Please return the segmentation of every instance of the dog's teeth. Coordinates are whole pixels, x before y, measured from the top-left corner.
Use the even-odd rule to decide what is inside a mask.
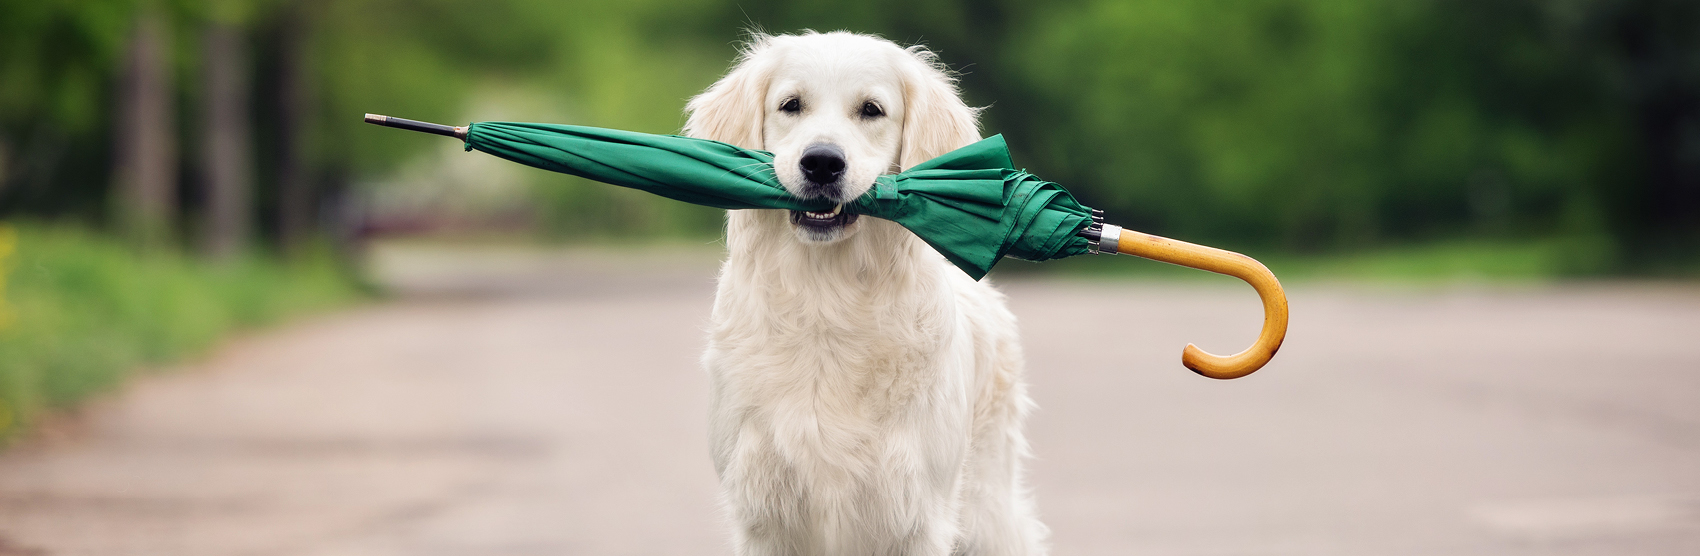
[[[842,210],[842,205],[837,205],[829,212],[802,211],[807,218],[821,220],[832,219],[838,216]]]

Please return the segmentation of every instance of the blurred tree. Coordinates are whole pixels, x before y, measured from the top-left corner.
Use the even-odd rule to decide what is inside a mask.
[[[1211,1],[1068,0],[1052,2],[945,0],[930,2],[741,2],[719,19],[723,27],[745,22],[776,32],[847,27],[930,45],[961,70],[968,100],[987,105],[987,132],[1007,132],[1020,162],[1077,190],[1085,199],[1144,229],[1231,244],[1259,243],[1305,251],[1460,236],[1576,237],[1578,271],[1611,264],[1613,250],[1590,238],[1615,237],[1627,249],[1695,235],[1692,167],[1694,122],[1700,3],[1671,0],[1463,0],[1336,2],[1327,0]],[[1698,242],[1675,240],[1662,254],[1694,256]]]
[[[76,214],[93,220],[109,208],[104,195],[110,183],[111,127],[115,68],[134,24],[130,0],[91,0],[83,2],[0,2],[0,212],[14,213],[23,210],[42,215]]]
[[[177,132],[169,31],[164,16],[152,10],[144,9],[134,12],[135,23],[126,47],[117,99],[115,174],[119,215],[127,234],[145,244],[157,244],[169,238],[177,206]]]
[[[1619,158],[1624,176],[1612,181],[1615,190],[1609,193],[1612,223],[1622,242],[1641,265],[1657,265],[1668,259],[1692,259],[1700,250],[1700,3],[1684,0],[1595,0],[1575,6],[1549,5],[1559,23],[1569,55],[1594,71],[1611,95],[1605,100],[1611,105],[1627,106],[1633,118],[1637,139],[1621,151],[1600,154]]]
[[[236,16],[224,15],[210,20],[203,26],[201,41],[202,80],[201,101],[201,161],[206,193],[202,248],[213,258],[229,259],[244,247],[251,228],[251,176],[252,172],[248,74],[249,57],[246,38]]]
[[[276,138],[272,155],[275,162],[277,180],[278,236],[286,251],[296,253],[315,228],[315,188],[306,151],[307,131],[312,117],[311,108],[312,69],[307,42],[319,2],[287,2],[276,15],[276,58],[272,69],[274,73],[272,84],[275,89]]]
[[[1643,268],[1700,256],[1700,2],[1689,0],[1297,0],[1168,2],[1157,0],[872,0],[850,4],[817,0],[633,0],[617,3],[582,0],[154,0],[0,3],[0,214],[68,215],[119,222],[122,194],[113,163],[176,186],[146,191],[207,191],[206,199],[146,196],[157,210],[204,210],[208,249],[232,222],[223,188],[244,164],[219,165],[251,139],[254,229],[292,244],[337,221],[346,192],[420,164],[434,139],[369,129],[355,117],[372,110],[429,120],[505,119],[552,120],[656,132],[677,131],[683,102],[723,72],[744,26],[779,32],[848,28],[930,46],[959,71],[968,101],[987,107],[986,132],[1006,132],[1019,162],[1142,229],[1205,241],[1304,250],[1336,250],[1459,237],[1566,238],[1578,269]],[[592,236],[655,229],[705,235],[719,229],[719,214],[560,176],[527,172],[543,224],[563,235]],[[200,30],[175,40],[166,30],[157,56],[162,94],[141,111],[136,79],[118,79],[147,49],[126,47],[144,5],[168,28]],[[140,153],[179,142],[182,134],[201,141],[188,177],[163,179],[176,157]],[[171,106],[188,99],[197,125],[177,132]],[[253,79],[248,93],[212,94],[218,83],[240,88],[244,73]],[[214,114],[241,113],[245,101],[253,129]],[[143,118],[158,140],[138,140]],[[221,24],[237,29],[237,39],[219,38]],[[137,167],[136,156],[165,163]]]

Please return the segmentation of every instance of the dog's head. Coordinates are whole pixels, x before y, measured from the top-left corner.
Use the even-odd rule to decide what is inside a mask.
[[[903,48],[883,39],[844,32],[810,33],[800,35],[754,36],[732,71],[689,103],[685,134],[772,152],[779,181],[793,194],[803,198],[826,198],[842,206],[870,190],[877,176],[904,169],[978,140],[977,112],[960,101],[954,82],[929,51],[919,47]],[[799,240],[809,243],[832,243],[853,235],[859,227],[856,215],[836,209],[821,213],[790,211],[789,221]]]

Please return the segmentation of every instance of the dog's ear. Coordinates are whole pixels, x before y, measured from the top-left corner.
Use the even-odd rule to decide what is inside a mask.
[[[683,130],[685,136],[715,140],[749,149],[763,149],[764,103],[773,63],[764,54],[772,48],[772,38],[766,35],[755,34],[730,72],[702,93],[692,98],[686,108],[688,118]]]
[[[961,100],[954,80],[939,63],[935,54],[918,45],[905,50],[908,59],[901,62],[905,81],[905,110],[899,166],[906,169],[981,139],[978,128],[978,109],[969,107]]]

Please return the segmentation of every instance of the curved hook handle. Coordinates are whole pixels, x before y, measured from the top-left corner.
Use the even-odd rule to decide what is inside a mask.
[[[1271,271],[1254,259],[1238,253],[1118,228],[1113,226],[1104,226],[1104,238],[1117,237],[1114,247],[1115,252],[1232,276],[1248,282],[1257,292],[1264,306],[1265,318],[1259,337],[1251,347],[1233,356],[1220,356],[1208,353],[1189,343],[1182,353],[1182,364],[1200,375],[1216,379],[1234,379],[1250,374],[1266,364],[1282,345],[1288,325],[1288,305],[1284,291]],[[1102,247],[1110,247],[1107,241],[1101,241]]]

